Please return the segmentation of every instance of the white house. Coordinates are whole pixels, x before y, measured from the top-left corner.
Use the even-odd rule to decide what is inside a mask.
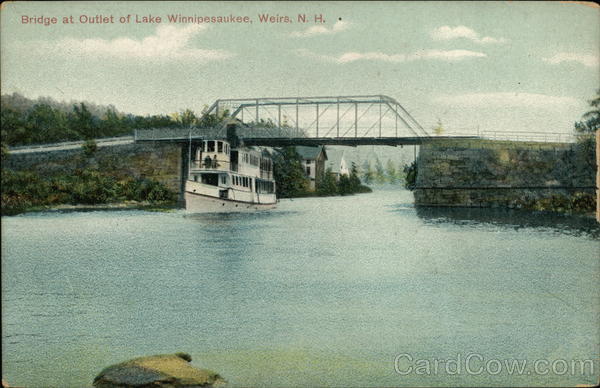
[[[306,177],[309,179],[310,189],[314,191],[316,187],[316,181],[322,177],[325,171],[325,163],[328,157],[324,146],[315,147],[301,146],[295,146],[296,150],[302,159],[303,170],[304,169]]]
[[[330,149],[328,153],[328,158],[326,162],[326,170],[330,169],[335,176],[338,181],[341,175],[345,175],[349,176],[350,172],[348,165],[344,157],[344,151],[332,150]]]

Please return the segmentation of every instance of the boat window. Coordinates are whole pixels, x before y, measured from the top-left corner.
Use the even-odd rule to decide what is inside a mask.
[[[215,141],[208,141],[207,144],[207,152],[214,152],[215,150]]]
[[[227,177],[226,175],[222,175],[221,178],[221,183],[222,185],[226,185],[227,183]]]
[[[223,151],[223,142],[219,141],[217,143],[217,152],[222,153]]]
[[[198,176],[196,175],[194,175],[193,178],[196,183],[198,180]]]
[[[201,182],[204,184],[212,185],[214,186],[218,186],[218,174],[212,173],[207,173],[205,174],[201,174]]]

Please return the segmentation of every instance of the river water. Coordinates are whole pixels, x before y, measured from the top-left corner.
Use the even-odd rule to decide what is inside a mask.
[[[193,365],[218,371],[233,386],[405,386],[558,385],[595,384],[598,374],[600,299],[598,288],[600,271],[600,227],[590,219],[484,209],[415,209],[411,193],[401,190],[380,190],[373,193],[347,197],[283,200],[275,211],[251,214],[187,215],[184,211],[162,213],[139,211],[47,212],[2,218],[2,374],[9,383],[29,387],[88,387],[102,367],[138,356],[183,351],[192,354]],[[507,371],[511,360],[528,363],[523,373]],[[593,366],[573,361],[595,359]]]

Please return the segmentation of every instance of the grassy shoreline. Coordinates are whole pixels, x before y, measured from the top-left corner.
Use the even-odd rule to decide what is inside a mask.
[[[114,202],[98,204],[68,204],[37,205],[18,209],[11,209],[11,211],[3,211],[1,216],[15,216],[26,213],[45,212],[78,212],[110,210],[140,210],[160,212],[171,212],[178,209],[177,203],[172,201],[155,203],[147,201],[122,201],[120,202]]]

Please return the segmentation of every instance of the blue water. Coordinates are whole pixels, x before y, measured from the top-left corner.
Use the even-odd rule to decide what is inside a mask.
[[[594,384],[598,375],[600,299],[600,229],[594,220],[484,209],[414,209],[410,192],[385,190],[349,197],[282,200],[277,210],[256,214],[188,215],[182,211],[163,213],[133,211],[51,212],[2,217],[2,374],[10,384],[29,387],[87,387],[105,366],[138,356],[183,351],[192,354],[193,365],[218,371],[233,386],[404,386],[557,385]],[[557,372],[510,374],[504,370],[494,375],[496,364],[478,374],[441,369],[427,374],[404,373],[416,360],[463,359],[472,353],[471,373],[490,360],[539,360],[569,362],[594,358],[594,365],[581,373],[562,373],[563,363],[556,364]]]

